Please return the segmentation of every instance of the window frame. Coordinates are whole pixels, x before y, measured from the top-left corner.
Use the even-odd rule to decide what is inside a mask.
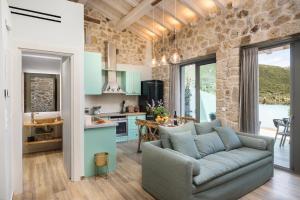
[[[188,65],[194,65],[195,67],[195,101],[196,105],[195,112],[195,117],[197,122],[200,122],[200,67],[203,65],[211,64],[213,63],[217,63],[216,60],[216,56],[214,53],[213,55],[207,56],[207,57],[189,61],[182,63],[179,65],[180,69],[180,111],[181,115],[184,115],[184,110],[183,106],[184,102],[184,87],[183,89],[184,83],[184,78],[182,78],[184,75],[184,67]]]

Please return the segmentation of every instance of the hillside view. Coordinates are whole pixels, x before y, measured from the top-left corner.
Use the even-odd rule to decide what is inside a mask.
[[[277,66],[263,65],[259,65],[259,97],[259,102],[262,104],[290,104],[290,68],[285,68]]]

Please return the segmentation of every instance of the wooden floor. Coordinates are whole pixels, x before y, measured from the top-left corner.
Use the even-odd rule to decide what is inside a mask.
[[[150,195],[143,190],[141,186],[141,155],[136,153],[137,142],[130,142],[128,143],[118,144],[117,170],[109,176],[108,180],[101,178],[90,178],[77,182],[72,182],[67,179],[63,166],[62,153],[58,152],[39,153],[25,156],[24,161],[24,193],[20,195],[15,196],[13,200],[45,200],[52,199],[83,200],[87,199],[94,200],[149,200],[153,199]],[[274,178],[264,185],[252,192],[242,198],[242,200],[300,200],[300,177],[281,170],[275,170],[275,174]]]

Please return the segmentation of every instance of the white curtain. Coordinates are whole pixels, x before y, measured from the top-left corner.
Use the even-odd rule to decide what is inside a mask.
[[[174,115],[174,111],[176,111],[178,116],[180,116],[181,115],[180,110],[180,66],[178,65],[170,65],[170,78],[169,103],[169,108],[170,114]]]

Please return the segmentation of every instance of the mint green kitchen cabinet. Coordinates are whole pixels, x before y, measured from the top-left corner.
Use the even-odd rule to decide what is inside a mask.
[[[102,89],[103,85],[102,80],[102,57],[100,53],[90,52],[85,52],[84,57],[84,82],[85,94],[88,95],[101,95],[102,93]]]
[[[94,155],[97,153],[104,152],[108,152],[109,154],[109,164],[108,168],[110,172],[114,171],[116,167],[116,126],[112,126],[108,127],[90,128],[85,129],[84,134],[84,176],[88,177],[93,176],[95,175],[96,171],[96,169],[94,159]],[[98,168],[98,172],[99,174],[103,174],[107,171],[106,170],[105,168]]]
[[[126,71],[125,74],[125,87],[126,95],[140,95],[141,93],[141,73],[138,71]]]
[[[138,119],[145,120],[145,115],[136,115],[134,116],[128,116],[128,140],[134,140],[138,139],[138,127],[135,123],[137,118]]]

